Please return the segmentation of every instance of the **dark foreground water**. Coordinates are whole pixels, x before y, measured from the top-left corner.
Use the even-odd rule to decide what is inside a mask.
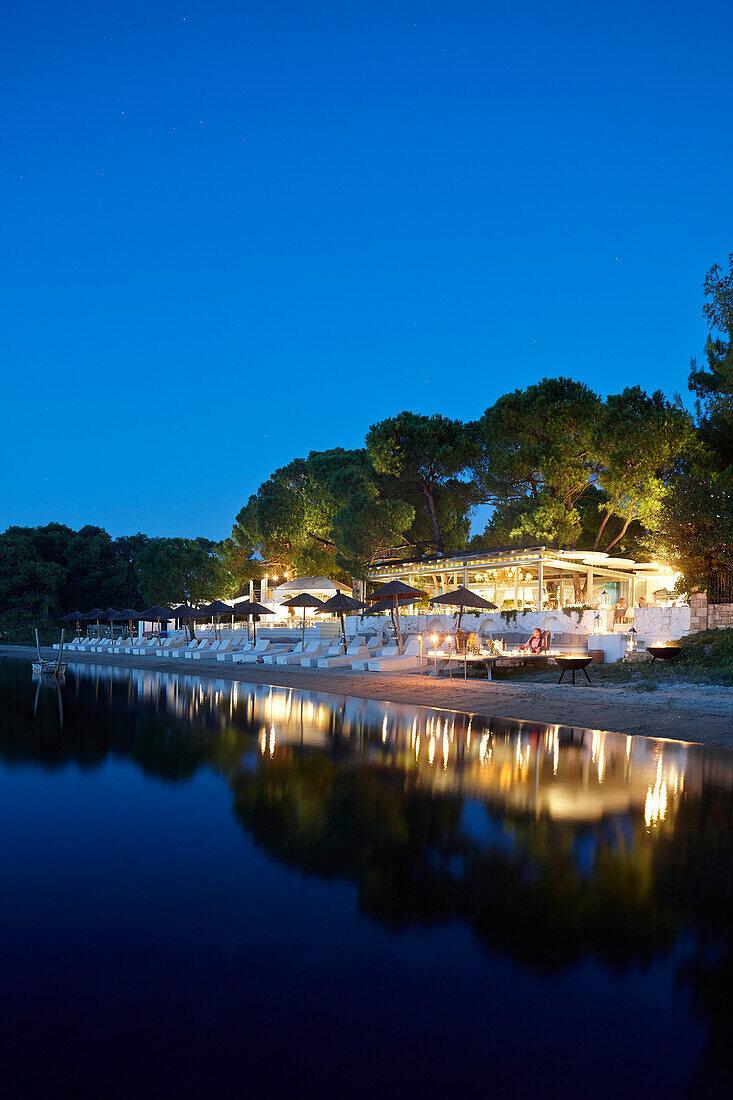
[[[71,666],[63,689],[33,683],[28,663],[0,661],[0,938],[1,1072],[3,1097],[231,1096],[454,1097],[695,1097],[731,1095],[733,985],[733,756],[721,750],[279,689],[132,670]]]

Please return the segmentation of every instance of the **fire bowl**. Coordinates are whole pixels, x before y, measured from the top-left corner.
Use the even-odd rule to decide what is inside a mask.
[[[663,646],[647,646],[647,652],[651,654],[653,658],[668,661],[674,660],[679,656],[682,651],[682,647],[678,645],[669,645]]]

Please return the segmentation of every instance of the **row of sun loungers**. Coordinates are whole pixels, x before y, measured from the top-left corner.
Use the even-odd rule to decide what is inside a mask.
[[[337,668],[386,673],[417,671],[420,663],[420,638],[416,635],[409,636],[401,653],[396,643],[384,644],[380,635],[371,637],[357,636],[345,647],[340,640],[317,639],[295,644],[264,639],[253,642],[235,635],[221,640],[208,636],[190,641],[185,633],[146,639],[101,639],[91,638],[70,642],[67,647],[70,651],[97,653],[121,653],[161,658],[255,664],[326,669]],[[455,651],[455,643],[447,640],[448,650]]]
[[[309,668],[350,668],[360,671],[409,671],[417,667],[419,660],[419,645],[417,637],[409,638],[401,655],[395,643],[385,645],[378,634],[370,638],[357,636],[345,647],[340,640],[314,640],[296,644],[274,642],[269,639],[247,642],[235,637],[222,640],[206,637],[189,641],[183,633],[147,639],[104,639],[90,638],[72,641],[66,648],[73,652],[125,654],[162,658],[194,660],[214,660],[241,664],[256,663],[279,666],[299,666]]]

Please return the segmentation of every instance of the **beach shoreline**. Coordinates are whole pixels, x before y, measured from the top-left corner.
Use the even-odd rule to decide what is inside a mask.
[[[489,717],[535,721],[652,737],[695,742],[733,748],[733,688],[684,684],[643,693],[625,686],[598,686],[517,682],[455,679],[451,681],[412,674],[361,673],[342,669],[320,669],[258,664],[236,665],[227,662],[78,653],[64,654],[66,664],[125,667],[296,689],[469,712]],[[34,647],[0,646],[0,658],[36,659]],[[43,657],[56,659],[57,651],[42,648]]]

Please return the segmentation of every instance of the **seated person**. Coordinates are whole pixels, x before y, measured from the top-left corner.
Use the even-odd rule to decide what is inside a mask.
[[[519,647],[522,650],[526,650],[531,653],[539,653],[546,648],[546,641],[540,628],[535,628],[531,636],[524,644]]]
[[[626,599],[621,597],[615,607],[614,612],[614,623],[622,623],[628,611]]]

